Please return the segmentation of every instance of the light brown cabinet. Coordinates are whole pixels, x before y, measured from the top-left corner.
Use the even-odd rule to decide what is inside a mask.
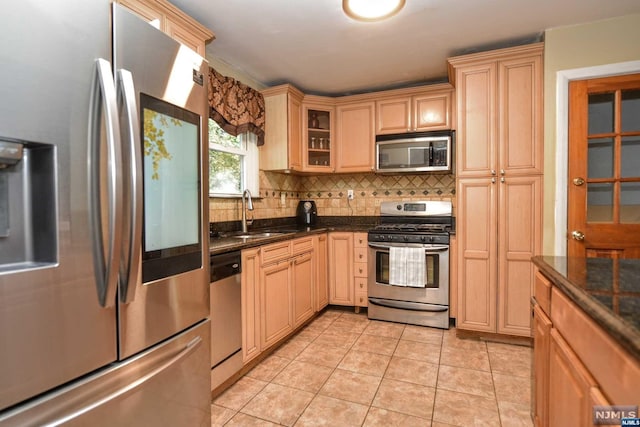
[[[279,170],[301,171],[303,162],[302,143],[302,103],[303,93],[294,87],[287,84],[266,89],[262,91],[265,102],[265,145],[260,148],[260,168],[264,170]]]
[[[261,352],[260,338],[260,320],[259,316],[260,310],[259,285],[260,277],[260,248],[243,250],[241,256],[242,263],[241,286],[242,340],[243,363],[247,363],[255,357]]]
[[[316,287],[315,310],[317,313],[329,304],[328,270],[328,245],[327,234],[323,234],[314,237],[314,249],[316,273]]]
[[[524,47],[510,48],[449,59],[456,88],[457,112],[457,249],[458,287],[457,326],[462,329],[525,336],[531,335],[528,307],[533,286],[534,270],[530,258],[539,253],[541,247],[542,159],[542,43]]]
[[[451,90],[437,91],[418,94],[411,96],[403,96],[376,100],[376,135],[423,131],[451,129]]]
[[[354,287],[353,260],[353,232],[331,232],[328,237],[329,255],[329,304],[353,306],[355,302]]]
[[[205,56],[205,44],[213,40],[215,37],[214,33],[183,12],[172,4],[165,0],[117,0],[118,3],[130,10],[145,20],[177,41],[193,50],[203,57]]]
[[[335,151],[336,143],[334,133],[334,112],[333,101],[322,97],[306,97],[303,106],[303,141],[302,145],[303,163],[303,171],[308,172],[317,172],[321,173],[332,172],[335,170]]]
[[[314,301],[315,285],[312,252],[307,252],[297,256],[291,261],[291,277],[293,285],[293,312],[294,328],[299,326],[314,315]]]
[[[368,307],[368,290],[367,286],[368,276],[368,252],[367,233],[356,232],[358,233],[354,233],[354,284],[355,288],[354,292],[355,304],[356,307]]]
[[[371,101],[352,103],[336,106],[336,138],[337,142],[336,157],[336,172],[371,172],[374,168],[375,142],[375,103]]]
[[[536,280],[534,294],[536,303],[533,308],[534,353],[533,395],[534,399],[533,412],[535,426],[593,425],[593,405],[635,405],[637,401],[637,384],[640,380],[640,364],[617,343],[581,309],[540,272],[536,272]]]
[[[261,268],[260,295],[261,347],[264,350],[277,342],[293,330],[292,297],[292,287],[290,265],[290,261],[286,259]]]

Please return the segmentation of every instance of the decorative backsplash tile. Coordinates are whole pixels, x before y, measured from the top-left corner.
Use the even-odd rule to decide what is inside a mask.
[[[254,201],[253,217],[257,219],[287,217],[295,216],[298,200],[315,199],[319,216],[378,216],[380,203],[387,200],[436,200],[451,199],[455,203],[455,176],[450,174],[420,174],[378,175],[369,173],[302,176],[272,172],[260,171],[260,193]],[[210,222],[241,220],[241,199],[210,199]],[[348,189],[354,190],[354,200],[347,200],[346,194]],[[284,193],[284,207],[281,197]]]

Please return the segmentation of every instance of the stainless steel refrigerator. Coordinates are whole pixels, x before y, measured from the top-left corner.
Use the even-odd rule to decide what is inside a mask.
[[[0,425],[183,426],[210,425],[210,351],[208,275],[207,122],[206,61],[126,10],[108,0],[23,0],[6,5],[0,15],[0,236]]]

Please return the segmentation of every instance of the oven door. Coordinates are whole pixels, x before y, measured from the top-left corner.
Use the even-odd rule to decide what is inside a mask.
[[[369,249],[368,297],[373,298],[448,306],[449,302],[449,245],[402,244],[369,242]],[[404,247],[418,247],[424,249],[426,270],[424,287],[415,287],[399,286],[389,282],[390,264],[390,250],[391,246]]]

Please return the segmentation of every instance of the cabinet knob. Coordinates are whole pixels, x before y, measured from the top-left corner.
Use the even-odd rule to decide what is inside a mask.
[[[362,259],[363,257],[363,255],[361,254],[359,254],[359,258]]]
[[[492,169],[491,171],[491,175],[495,176],[496,175],[496,171]]]
[[[505,170],[503,169],[501,169],[500,173],[503,177],[505,174]]]
[[[362,273],[363,273],[363,269],[361,268],[359,268],[359,272]]]
[[[584,185],[585,181],[582,177],[577,177],[572,180],[574,186],[580,186]]]
[[[504,183],[505,182],[505,178],[503,177],[501,177],[500,180],[501,183]]]
[[[495,178],[491,178],[491,183],[495,183],[496,181],[496,179]]]

